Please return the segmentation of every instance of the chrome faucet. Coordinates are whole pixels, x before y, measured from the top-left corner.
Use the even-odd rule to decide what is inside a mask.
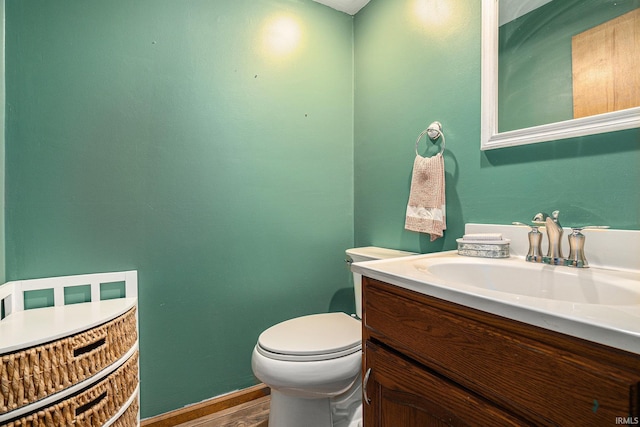
[[[572,227],[572,231],[568,238],[570,250],[569,256],[565,258],[562,252],[562,242],[563,228],[559,221],[559,211],[555,210],[551,215],[541,212],[535,215],[530,222],[534,225],[525,224],[520,222],[513,222],[514,225],[528,225],[531,229],[528,235],[529,239],[529,251],[526,257],[526,261],[533,262],[541,262],[552,265],[561,265],[580,268],[585,268],[589,266],[584,254],[584,249],[585,237],[581,230],[594,229],[606,229],[610,226],[588,226]],[[544,226],[546,230],[548,242],[548,248],[545,256],[541,256],[540,243],[542,236],[538,228]]]
[[[547,232],[548,244],[548,250],[546,256],[543,257],[543,263],[554,265],[564,265],[564,257],[562,253],[562,241],[563,229],[558,219],[559,211],[554,211],[551,216],[547,216],[545,219],[545,227]]]
[[[564,258],[562,254],[561,238],[562,240],[563,229],[558,218],[560,212],[556,210],[550,215],[543,212],[538,213],[530,220],[537,226],[544,226],[547,232],[548,246],[547,254],[542,257],[542,262],[553,265],[564,265]]]

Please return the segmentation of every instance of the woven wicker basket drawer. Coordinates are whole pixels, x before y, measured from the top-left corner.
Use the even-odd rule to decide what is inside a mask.
[[[0,375],[0,415],[35,402],[65,389],[91,377],[119,359],[135,344],[137,337],[135,307],[126,313],[106,323],[75,335],[44,344],[1,356]]]
[[[68,398],[50,406],[8,422],[5,427],[38,427],[45,426],[68,427],[90,427],[101,426],[115,416],[136,390],[138,383],[138,355],[136,351],[124,364],[102,381]],[[131,405],[118,419],[114,425],[129,426],[137,425],[137,398]]]
[[[125,411],[110,427],[128,427],[137,426],[138,422],[139,404],[137,396],[130,405]]]

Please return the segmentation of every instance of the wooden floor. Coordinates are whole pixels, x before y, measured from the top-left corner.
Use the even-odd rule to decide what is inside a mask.
[[[177,425],[179,427],[267,427],[268,423],[270,396],[265,396],[258,399],[209,415]]]

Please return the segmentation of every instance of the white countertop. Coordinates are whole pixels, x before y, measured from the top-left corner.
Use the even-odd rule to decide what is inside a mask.
[[[410,290],[503,317],[635,353],[640,355],[640,299],[631,301],[627,304],[610,305],[565,301],[521,295],[452,282],[446,282],[434,275],[430,274],[424,267],[430,262],[455,262],[457,258],[476,262],[527,263],[521,256],[498,260],[458,256],[456,251],[438,253],[383,260],[353,263],[351,270],[364,276],[379,280]],[[620,271],[590,268],[591,272],[603,271],[627,283],[637,282],[640,296],[640,272],[628,270]],[[548,269],[560,268],[570,273],[585,274],[569,267],[544,265]]]

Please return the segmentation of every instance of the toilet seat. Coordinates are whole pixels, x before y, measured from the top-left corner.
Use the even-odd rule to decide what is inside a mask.
[[[357,352],[361,350],[361,322],[345,314],[346,313],[326,313],[304,316],[288,320],[275,325],[264,331],[258,338],[257,351],[264,356],[274,360],[297,361],[318,361],[339,358]]]

